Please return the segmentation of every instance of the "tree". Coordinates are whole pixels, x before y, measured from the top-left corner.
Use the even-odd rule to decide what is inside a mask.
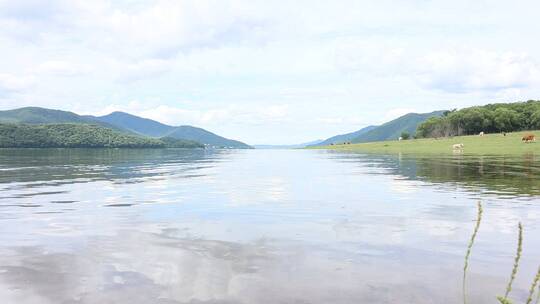
[[[407,132],[402,132],[401,134],[401,138],[404,140],[408,140],[410,138],[410,134]]]
[[[494,112],[494,125],[497,130],[502,131],[512,131],[516,129],[520,125],[520,121],[519,116],[516,111],[505,108],[497,108]]]
[[[495,132],[500,131],[509,132],[540,128],[540,101],[528,101],[526,102],[491,104],[480,106],[467,108],[456,111],[445,112],[443,116],[429,119],[420,124],[417,129],[417,137],[435,137],[473,134],[477,134],[481,132]]]
[[[540,108],[539,108],[531,114],[530,119],[530,128],[533,129],[540,129]]]

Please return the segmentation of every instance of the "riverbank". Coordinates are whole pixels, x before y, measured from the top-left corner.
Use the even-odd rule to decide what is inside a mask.
[[[526,134],[535,134],[538,138],[540,135],[540,130],[528,131],[508,133],[505,135],[499,133],[493,134],[463,136],[435,139],[416,139],[397,141],[388,141],[353,144],[346,144],[315,147],[311,147],[308,149],[319,149],[340,150],[364,152],[391,153],[430,153],[449,154],[456,153],[479,154],[520,154],[536,152],[540,154],[540,141],[525,143],[520,139]],[[463,144],[463,149],[457,151],[452,148],[453,144]]]

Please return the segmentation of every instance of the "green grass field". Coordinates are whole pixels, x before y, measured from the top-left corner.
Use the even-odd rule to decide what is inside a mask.
[[[399,141],[386,141],[344,145],[336,145],[316,147],[310,149],[325,149],[351,151],[382,153],[427,153],[450,154],[457,153],[490,155],[499,154],[503,155],[508,154],[522,154],[535,152],[540,154],[540,130],[535,131],[529,131],[509,133],[504,136],[501,134],[487,134],[484,136],[475,135],[436,139],[415,139]],[[536,142],[525,143],[521,140],[524,134],[533,134],[538,138]],[[461,143],[465,146],[462,151],[454,151],[452,145]]]

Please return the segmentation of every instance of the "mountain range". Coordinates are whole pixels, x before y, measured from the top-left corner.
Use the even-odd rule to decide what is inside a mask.
[[[122,112],[116,112],[103,116],[82,116],[72,112],[57,110],[35,107],[26,107],[17,109],[4,111],[0,111],[0,123],[25,124],[63,124],[67,123],[76,124],[86,124],[97,125],[130,134],[156,138],[169,138],[194,141],[208,146],[220,148],[251,148],[250,146],[242,142],[225,138],[203,129],[191,126],[171,126],[149,119]]]
[[[79,115],[72,112],[35,107],[27,107],[12,110],[0,111],[0,123],[37,125],[54,124],[74,124],[97,125],[103,128],[107,128],[131,136],[139,136],[145,138],[152,138],[161,139],[166,138],[170,145],[172,140],[182,140],[187,142],[174,143],[185,146],[192,142],[203,144],[210,147],[223,148],[240,148],[244,149],[252,147],[242,142],[222,137],[204,129],[188,125],[180,126],[173,126],[161,123],[157,121],[122,112],[115,112],[102,116]],[[353,132],[334,136],[325,140],[321,140],[295,145],[259,145],[255,147],[260,149],[279,148],[301,148],[309,146],[318,146],[343,143],[347,142],[356,143],[391,140],[396,140],[404,132],[414,135],[419,124],[431,117],[441,116],[445,111],[435,111],[428,113],[410,113],[378,126],[369,126]]]

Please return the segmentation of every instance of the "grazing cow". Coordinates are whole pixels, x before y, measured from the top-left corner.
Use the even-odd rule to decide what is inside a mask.
[[[453,147],[454,150],[461,150],[465,147],[464,146],[461,142],[460,144],[454,144]]]
[[[522,141],[526,142],[524,143],[535,141],[535,135],[533,134],[528,134],[522,137]]]
[[[479,133],[479,136],[484,136],[484,132],[483,131]]]
[[[402,141],[403,139],[404,138],[400,137],[399,136],[398,141]]]

